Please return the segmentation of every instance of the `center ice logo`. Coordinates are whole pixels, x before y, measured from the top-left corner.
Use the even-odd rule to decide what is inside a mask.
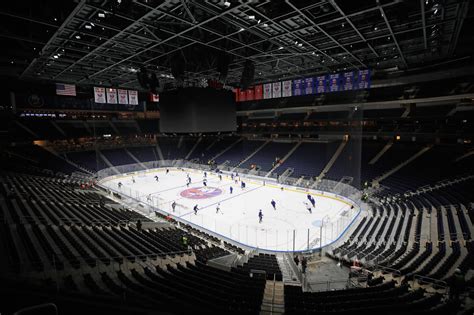
[[[199,188],[194,188],[186,189],[179,194],[183,197],[191,199],[205,199],[214,197],[220,195],[222,192],[222,190],[218,188],[212,187],[197,187]]]

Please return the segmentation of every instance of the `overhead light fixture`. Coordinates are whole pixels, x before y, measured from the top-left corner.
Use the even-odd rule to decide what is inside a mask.
[[[255,15],[250,15],[247,17],[251,20],[254,20],[255,19]]]
[[[277,49],[281,50],[285,47],[281,46]]]
[[[98,15],[99,18],[105,18],[105,13],[101,12],[99,12]]]
[[[53,55],[54,60],[55,59],[58,59],[60,57],[57,55]]]
[[[256,22],[259,24],[260,24],[261,20],[260,19]]]
[[[303,45],[304,44],[300,43],[299,42],[298,47],[302,47]]]
[[[264,22],[263,27],[268,27],[268,25],[269,24],[265,23]]]
[[[244,30],[244,28],[240,28],[239,32],[245,31]]]
[[[80,35],[76,35],[75,38],[77,39],[81,39],[81,36]]]
[[[224,6],[229,7],[230,7],[231,3],[229,1],[225,1],[224,4]]]
[[[91,30],[92,28],[92,26],[88,24],[87,25],[86,23],[85,28]]]

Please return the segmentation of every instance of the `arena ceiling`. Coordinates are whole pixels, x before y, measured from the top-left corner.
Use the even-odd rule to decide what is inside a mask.
[[[472,8],[467,0],[288,0],[274,1],[172,0],[87,0],[75,1],[30,0],[26,1],[9,1],[0,8],[0,36],[2,51],[0,74],[30,79],[138,88],[136,71],[144,66],[158,75],[161,85],[174,83],[170,65],[185,63],[185,82],[193,84],[218,77],[217,67],[222,61],[223,51],[231,59],[226,83],[236,85],[240,80],[245,60],[252,60],[255,65],[255,82],[263,82],[339,71],[369,68],[390,71],[404,71],[469,55],[473,53],[472,36],[466,29],[472,29]]]

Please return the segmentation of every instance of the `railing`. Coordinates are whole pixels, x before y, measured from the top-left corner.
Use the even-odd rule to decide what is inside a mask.
[[[447,293],[449,289],[447,282],[445,281],[429,277],[416,274],[415,274],[413,278],[415,282],[421,285],[422,284],[428,284],[439,289],[444,290],[446,294]]]

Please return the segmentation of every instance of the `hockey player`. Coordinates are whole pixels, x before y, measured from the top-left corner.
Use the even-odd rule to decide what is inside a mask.
[[[233,188],[231,185],[229,189],[230,190],[230,194],[234,193],[233,192]]]
[[[312,209],[310,204],[306,202],[305,203],[306,207],[310,214],[312,214]]]
[[[175,213],[176,203],[174,200],[172,204],[171,205],[173,213],[174,211]]]
[[[259,219],[259,223],[262,223],[263,218],[263,214],[261,209],[260,208],[258,215]]]
[[[220,203],[218,203],[216,207],[216,214],[219,212],[220,208]]]
[[[118,188],[120,189],[123,185],[121,182],[118,182]]]
[[[307,194],[307,198],[311,203],[312,196],[309,194]]]
[[[205,178],[203,181],[203,184],[206,188],[207,186],[207,181]]]
[[[166,174],[170,173],[169,172],[169,169],[166,169]]]
[[[222,176],[223,175],[219,174],[219,180],[222,181]]]
[[[132,178],[132,182],[135,183],[135,180],[133,176]]]
[[[197,215],[197,211],[199,210],[198,207],[198,205],[196,204],[193,209],[194,210],[194,214]]]
[[[241,189],[245,189],[245,185],[246,186],[245,182],[242,181],[241,184]]]
[[[310,197],[310,201],[312,205],[313,209],[315,206],[315,200],[311,195]]]
[[[271,204],[275,211],[276,209],[276,203],[272,198],[271,203]]]
[[[159,179],[157,175],[154,176],[156,182],[159,182]]]

